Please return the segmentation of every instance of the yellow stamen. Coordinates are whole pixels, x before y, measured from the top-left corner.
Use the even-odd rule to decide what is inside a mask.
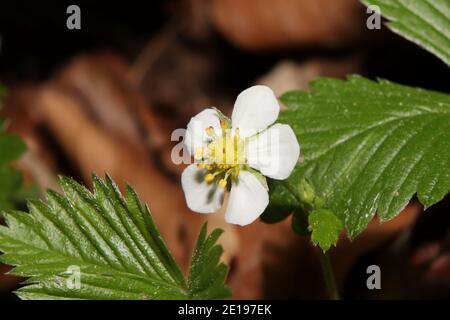
[[[200,162],[197,167],[206,171],[206,175],[204,176],[204,180],[207,184],[218,182],[217,186],[224,189],[227,187],[230,177],[233,179],[237,178],[242,167],[245,163],[246,154],[245,153],[245,141],[240,138],[239,133],[239,129],[230,130],[230,122],[225,119],[220,119],[220,125],[222,129],[222,134],[217,134],[212,126],[205,128],[206,134],[211,137],[206,149],[201,147],[197,148],[195,154],[195,158]]]
[[[205,129],[207,135],[209,136],[213,136],[215,135],[214,128],[211,126]]]
[[[226,189],[227,184],[227,180],[225,179],[221,179],[219,182],[219,187],[224,189],[225,187]]]
[[[220,119],[220,125],[222,129],[228,129],[229,126],[227,121],[222,119],[221,121]]]
[[[204,177],[205,182],[209,183],[213,181],[215,177],[216,176],[210,173],[208,173],[205,177],[205,179]]]

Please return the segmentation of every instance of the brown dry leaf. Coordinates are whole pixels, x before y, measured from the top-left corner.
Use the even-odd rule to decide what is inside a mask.
[[[34,108],[35,98],[38,91],[37,86],[26,84],[19,87],[15,87],[11,88],[4,104],[4,110],[3,115],[9,120],[8,131],[19,135],[25,142],[27,146],[27,151],[16,163],[18,168],[22,171],[26,183],[33,182],[39,189],[42,195],[49,188],[59,191],[59,187],[56,181],[57,162],[55,156],[42,135],[39,127],[40,121],[38,111]]]
[[[106,129],[127,139],[137,146],[142,146],[142,137],[140,132],[139,119],[134,111],[134,102],[130,97],[130,89],[125,87],[125,82],[124,82],[127,65],[119,56],[106,52],[95,54],[78,56],[71,61],[59,74],[53,82],[59,89],[78,99],[81,105],[94,120]]]
[[[136,147],[141,149],[143,153],[148,153],[159,160],[171,174],[180,173],[180,167],[175,165],[170,158],[170,151],[174,145],[170,140],[170,136],[175,127],[176,113],[169,116],[157,112],[146,103],[143,97],[129,82],[128,76],[130,67],[120,56],[107,52],[101,52],[93,54],[76,57],[59,75],[53,82],[60,89],[76,98],[91,117],[102,126],[113,134],[123,137]]]
[[[226,85],[223,80],[224,74],[224,68],[230,64],[219,49],[209,44],[195,46],[187,44],[177,38],[167,43],[163,49],[159,49],[160,45],[160,38],[150,40],[145,50],[153,54],[152,48],[156,48],[160,54],[156,57],[152,54],[140,56],[130,70],[130,77],[133,84],[139,88],[142,94],[155,109],[164,111],[172,116],[172,122],[182,126],[186,124],[191,116],[201,111],[207,106],[226,106],[230,103]],[[146,71],[144,75],[137,72],[144,68]]]
[[[218,30],[237,46],[247,49],[265,49],[282,47],[315,45],[328,46],[341,46],[361,38],[364,28],[363,19],[364,7],[356,0],[286,0],[278,1],[256,0],[213,0],[212,7],[212,20]]]
[[[239,248],[232,262],[228,282],[232,290],[233,298],[236,299],[293,298],[298,296],[298,291],[302,285],[297,272],[300,264],[308,265],[311,261],[304,261],[300,258],[303,250],[312,250],[308,243],[293,233],[288,220],[274,225],[265,224],[258,220],[250,225],[243,227],[236,227],[239,241]]]

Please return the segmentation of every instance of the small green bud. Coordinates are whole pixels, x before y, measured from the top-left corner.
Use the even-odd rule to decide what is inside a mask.
[[[300,200],[306,204],[310,205],[308,206],[313,206],[315,198],[315,192],[310,182],[306,179],[302,179],[298,187],[298,192]]]

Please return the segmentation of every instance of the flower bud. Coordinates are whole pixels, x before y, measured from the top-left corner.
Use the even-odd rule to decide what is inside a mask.
[[[299,185],[298,190],[299,197],[301,201],[311,206],[314,204],[315,194],[315,192],[310,182],[306,179],[302,179],[302,180]]]

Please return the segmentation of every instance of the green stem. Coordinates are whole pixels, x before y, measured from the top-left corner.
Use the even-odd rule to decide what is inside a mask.
[[[339,300],[340,298],[339,292],[337,286],[334,275],[331,263],[329,257],[329,255],[321,250],[319,250],[320,252],[320,261],[326,286],[327,290],[330,300]]]
[[[328,294],[330,300],[340,300],[340,297],[337,285],[335,279],[333,270],[330,259],[328,254],[319,249],[320,253],[319,256],[324,278]],[[286,180],[282,182],[285,187],[295,198],[298,202],[302,210],[301,211],[304,215],[307,222],[308,220],[308,216],[309,212],[305,206],[302,202],[297,192]]]

